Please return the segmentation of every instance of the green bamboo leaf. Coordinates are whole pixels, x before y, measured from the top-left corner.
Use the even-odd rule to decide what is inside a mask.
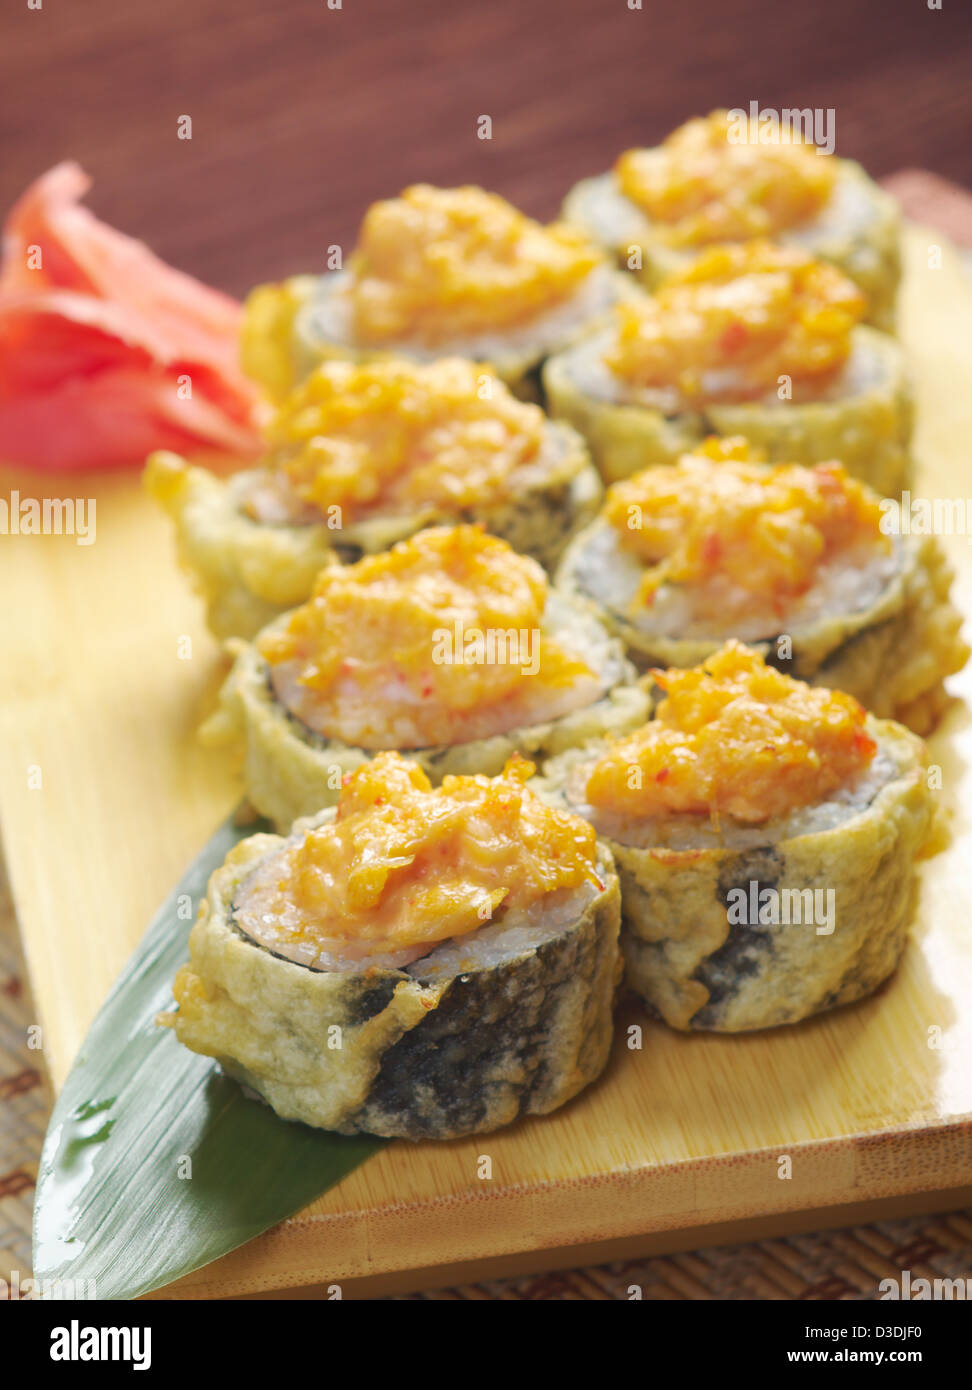
[[[303,1207],[383,1146],[384,1140],[342,1137],[283,1120],[223,1075],[210,1059],[191,1053],[154,1020],[170,1004],[175,969],[187,959],[190,923],[178,907],[189,899],[196,908],[212,872],[243,836],[269,827],[259,824],[240,829],[231,818],[211,839],[152,922],[91,1027],[54,1108],[41,1157],[34,1220],[34,1277],[42,1281],[93,1281],[98,1299],[130,1299],[158,1288],[236,1248]],[[186,1159],[191,1160],[191,1177],[184,1176]]]

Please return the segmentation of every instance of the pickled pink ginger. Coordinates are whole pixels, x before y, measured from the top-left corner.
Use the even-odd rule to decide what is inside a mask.
[[[147,453],[161,447],[185,454],[216,453],[252,457],[261,447],[253,413],[258,397],[237,364],[241,305],[160,261],[146,246],[99,221],[80,202],[91,182],[79,165],[65,161],[42,176],[18,200],[4,225],[0,277],[0,461],[51,470],[74,470],[141,465]]]

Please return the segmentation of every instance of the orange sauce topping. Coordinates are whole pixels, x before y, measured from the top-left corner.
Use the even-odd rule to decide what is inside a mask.
[[[423,184],[408,187],[399,198],[374,203],[366,214],[350,266],[352,277],[351,298],[355,333],[361,341],[378,343],[414,339],[433,344],[517,326],[554,307],[578,290],[585,277],[604,259],[579,231],[561,222],[545,227],[522,214],[502,198],[471,185],[447,190]]]
[[[287,398],[268,429],[269,453],[266,464],[284,475],[295,494],[323,512],[339,506],[344,525],[379,507],[394,511],[429,506],[457,512],[467,506],[497,501],[508,495],[511,474],[538,458],[544,439],[545,417],[539,407],[516,400],[501,381],[483,368],[461,359],[444,359],[427,366],[395,360],[366,363],[330,362],[319,367]]]
[[[376,953],[434,943],[470,933],[491,920],[500,908],[520,911],[555,890],[597,883],[595,833],[581,818],[546,805],[524,784],[535,768],[523,758],[512,758],[500,776],[449,776],[434,790],[419,765],[386,751],[345,779],[334,821],[313,830],[280,856],[278,920],[290,920],[289,943],[318,939],[363,943]],[[281,909],[288,900],[297,907],[296,919]]]
[[[347,566],[336,565],[320,572],[311,600],[291,613],[283,629],[267,633],[259,641],[259,650],[271,666],[295,661],[301,686],[315,693],[323,707],[348,679],[354,683],[358,703],[386,707],[403,702],[428,706],[433,721],[436,711],[463,711],[497,703],[527,683],[550,692],[570,688],[581,679],[593,680],[590,669],[540,630],[547,598],[547,579],[539,565],[475,525],[430,528],[384,552]]]
[[[653,721],[613,745],[595,764],[587,781],[586,798],[593,807],[619,815],[644,818],[683,814],[726,816],[754,825],[824,799],[866,768],[877,747],[865,728],[866,712],[856,700],[844,693],[806,685],[767,666],[759,654],[732,640],[699,667],[650,673],[666,694]]]
[[[716,241],[740,241],[775,233],[815,217],[832,193],[837,167],[811,143],[786,138],[760,144],[760,132],[748,119],[737,124],[724,109],[703,118],[696,118],[677,128],[657,149],[632,149],[619,156],[615,170],[621,191],[651,219],[663,225],[664,238],[674,247],[693,247]]]
[[[646,567],[634,607],[648,606],[662,585],[690,585],[697,591],[712,590],[712,616],[729,617],[758,609],[780,614],[811,587],[821,566],[840,552],[864,546],[878,553],[887,551],[891,541],[880,531],[881,509],[879,497],[836,462],[807,467],[785,464],[770,467],[756,462],[744,438],[710,439],[673,465],[650,468],[609,488],[602,515],[616,530],[625,549],[635,554]]]
[[[865,312],[866,302],[860,290],[837,269],[797,249],[777,247],[765,241],[715,246],[661,283],[655,295],[615,306],[615,338],[605,358],[612,370],[630,384],[643,388],[675,388],[688,401],[745,399],[782,389],[786,381],[816,381],[835,372],[846,362],[852,345],[851,332]]]

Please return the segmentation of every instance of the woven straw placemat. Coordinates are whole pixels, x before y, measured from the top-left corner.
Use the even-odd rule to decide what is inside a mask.
[[[627,1299],[630,1285],[639,1285],[648,1300],[744,1299],[874,1299],[880,1280],[910,1268],[913,1279],[968,1277],[972,1272],[972,1209],[945,1216],[921,1217],[823,1233],[731,1246],[401,1296],[409,1299],[474,1300]],[[29,1028],[34,1021],[19,950],[11,901],[0,867],[0,1279],[18,1270],[21,1283],[30,1273],[30,1225],[38,1160],[47,1122],[48,1100],[40,1064],[29,1046]]]

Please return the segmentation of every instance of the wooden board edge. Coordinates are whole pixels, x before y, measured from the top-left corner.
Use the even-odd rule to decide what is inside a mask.
[[[882,1198],[797,1213],[749,1218],[681,1231],[629,1236],[585,1245],[516,1254],[346,1280],[339,1285],[342,1300],[369,1300],[401,1294],[449,1289],[507,1278],[554,1274],[560,1271],[697,1250],[833,1230],[885,1220],[924,1215],[947,1214],[972,1206],[972,1185],[939,1192],[912,1194],[897,1198]],[[231,1301],[282,1300],[331,1300],[335,1286],[320,1284],[231,1296]],[[152,1298],[178,1297],[164,1290]]]
[[[259,1295],[272,1290],[400,1278],[418,1288],[429,1272],[468,1262],[497,1264],[536,1257],[539,1269],[560,1258],[562,1268],[587,1262],[586,1250],[627,1240],[670,1242],[685,1238],[685,1249],[705,1243],[704,1233],[722,1226],[742,1227],[762,1220],[780,1223],[803,1219],[823,1225],[831,1211],[934,1194],[944,1207],[952,1194],[972,1191],[972,1120],[952,1124],[873,1133],[696,1160],[655,1169],[635,1169],[555,1183],[464,1194],[363,1212],[297,1216],[212,1264],[181,1279],[152,1297],[198,1299]],[[777,1180],[780,1156],[791,1156],[793,1180]]]

